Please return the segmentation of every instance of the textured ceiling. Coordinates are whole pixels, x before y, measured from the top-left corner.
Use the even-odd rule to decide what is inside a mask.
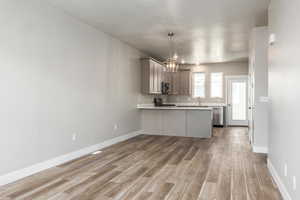
[[[165,59],[168,55],[169,50],[167,34],[169,31],[175,32],[175,47],[180,60],[184,59],[188,63],[205,63],[247,60],[248,54],[248,43],[250,31],[253,27],[258,26],[267,25],[267,9],[269,4],[269,0],[165,0],[47,0],[52,4],[73,16],[101,30],[118,38],[160,60]]]

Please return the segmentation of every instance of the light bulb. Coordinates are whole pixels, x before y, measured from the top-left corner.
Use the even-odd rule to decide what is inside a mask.
[[[175,60],[178,58],[178,55],[175,53],[173,57]]]

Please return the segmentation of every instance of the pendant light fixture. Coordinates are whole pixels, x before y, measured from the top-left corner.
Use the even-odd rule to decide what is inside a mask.
[[[166,71],[169,72],[177,72],[179,67],[178,63],[177,62],[178,56],[175,51],[174,48],[174,43],[173,38],[175,34],[173,32],[169,32],[168,34],[169,44],[170,49],[169,52],[169,56],[167,60],[165,62]]]

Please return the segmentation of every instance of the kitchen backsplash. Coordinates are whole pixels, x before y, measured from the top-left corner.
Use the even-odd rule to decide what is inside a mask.
[[[158,96],[162,98],[164,102],[168,102],[167,97],[168,96],[162,95],[149,95],[141,94],[139,95],[138,104],[152,104],[153,102],[154,97]]]
[[[140,94],[139,96],[138,103],[141,104],[152,104],[153,102],[154,97],[158,96],[162,98],[165,103],[183,103],[192,104],[196,103],[205,104],[215,103],[218,104],[222,104],[226,103],[225,100],[226,99],[201,99],[193,98],[189,96],[178,96],[172,95],[168,96],[162,95],[148,95]]]
[[[168,96],[167,99],[168,102],[179,103],[224,103],[226,102],[224,98],[217,99],[215,98],[204,98],[206,99],[193,98],[190,96],[176,96],[170,95],[172,96]]]

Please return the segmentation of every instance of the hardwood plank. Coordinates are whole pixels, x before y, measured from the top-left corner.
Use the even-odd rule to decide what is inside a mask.
[[[58,193],[56,194],[50,198],[48,199],[51,200],[66,200],[68,197],[68,195],[64,193]]]
[[[217,199],[216,192],[217,187],[217,183],[213,182],[206,182],[204,186],[202,191],[198,200],[215,200]]]
[[[105,182],[98,183],[89,187],[85,190],[79,193],[80,194],[72,195],[74,196],[70,199],[73,200],[91,200],[96,199],[100,197],[101,193],[103,193],[107,191],[112,187],[115,186],[115,183],[107,181]]]
[[[233,175],[232,182],[232,200],[248,199],[247,198],[247,190],[245,181],[245,177],[243,164],[242,160],[243,158],[239,152],[234,152],[233,168],[232,175]]]
[[[282,198],[279,192],[272,179],[268,170],[267,165],[264,159],[260,159],[262,158],[258,155],[257,156],[258,160],[255,165],[255,169],[257,176],[260,188],[261,188],[263,198],[266,200],[277,200]]]
[[[60,180],[42,189],[37,191],[30,195],[22,198],[24,200],[31,200],[36,199],[41,197],[39,196],[42,196],[46,194],[52,190],[53,190],[58,187],[68,182],[67,180]]]
[[[0,187],[0,200],[31,200],[35,199],[44,200],[152,200],[160,199],[169,200],[281,200],[282,198],[267,168],[266,155],[252,153],[247,134],[247,128],[217,128],[213,130],[214,138],[206,139],[166,136],[141,135],[103,149],[101,153],[96,155],[90,154],[7,185]]]
[[[168,153],[158,162],[156,162],[158,163],[143,176],[146,177],[153,177],[157,172],[158,174],[158,171],[162,169],[172,157],[172,156],[176,155],[179,151],[181,149],[177,148],[176,149]]]
[[[217,183],[218,181],[219,175],[221,164],[221,163],[223,159],[222,155],[218,153],[214,153],[216,154],[214,155],[212,161],[210,165],[210,167],[206,181],[209,182],[213,183]]]
[[[149,169],[146,167],[141,167],[138,169],[133,173],[128,175],[122,180],[121,179],[121,183],[117,183],[115,187],[112,188],[104,195],[112,198],[114,198],[119,195],[119,196],[123,194],[121,193],[126,190],[130,187],[133,182],[135,181],[147,171]]]
[[[100,192],[104,191],[106,189],[111,189],[108,187],[110,187],[114,184],[115,186],[115,183],[109,181],[120,174],[122,173],[119,171],[113,171],[108,174],[108,175],[104,177],[90,185],[81,188],[77,188],[80,190],[76,191],[72,190],[71,192],[67,191],[65,192],[73,196],[72,200],[81,199],[95,198],[93,197]]]
[[[184,159],[185,160],[192,160],[195,155],[199,149],[199,148],[196,147],[192,145],[189,152],[187,154]]]
[[[127,190],[127,192],[123,194],[123,195],[118,198],[115,199],[130,200],[131,200],[138,195],[141,190],[142,192],[142,190],[146,185],[149,181],[149,179],[144,177],[143,177],[139,179],[135,183],[131,188]]]
[[[136,198],[134,199],[137,200],[146,200],[150,199],[150,198],[152,195],[152,193],[148,192],[144,192],[142,193]]]
[[[149,199],[154,200],[164,200],[174,186],[174,184],[172,183],[166,183],[161,186],[163,187],[160,187],[160,189],[154,193],[153,193],[154,195]]]
[[[248,152],[247,152],[243,154],[244,156],[243,163],[244,161],[245,175],[247,191],[247,200],[263,200],[262,192],[254,169],[254,163],[252,154]]]
[[[104,167],[97,172],[98,173],[90,177],[76,185],[72,187],[65,191],[67,193],[72,193],[77,190],[83,186],[90,184],[95,181],[102,176],[103,176],[114,169],[115,167],[116,166],[106,165],[108,166]]]
[[[167,164],[167,165],[163,167],[163,168],[153,179],[149,185],[147,185],[147,191],[154,193],[160,189],[172,175],[176,170],[176,166]]]
[[[232,171],[231,162],[232,162],[230,157],[231,157],[230,153],[229,155],[225,156],[225,157],[222,163],[218,181],[217,186],[217,199],[227,200],[231,200],[231,185]]]
[[[199,196],[208,172],[208,170],[211,160],[211,155],[206,153],[204,153],[202,158],[201,161],[201,165],[198,170],[195,177],[194,178],[191,183],[188,187],[183,198],[183,200],[197,200]]]

